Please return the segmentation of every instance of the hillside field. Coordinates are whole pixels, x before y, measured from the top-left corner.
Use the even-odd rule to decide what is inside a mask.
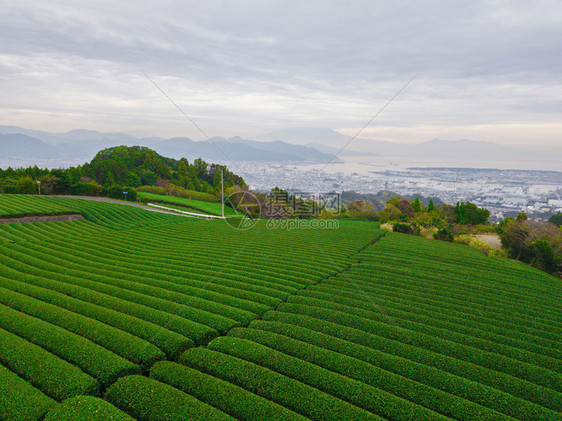
[[[182,210],[191,210],[207,214],[220,216],[222,213],[222,207],[221,203],[211,202],[171,196],[161,195],[143,192],[139,192],[138,195],[141,199],[145,199],[151,203],[162,204],[166,206],[170,206]],[[226,216],[233,216],[238,214],[234,209],[226,205],[224,209]]]
[[[380,230],[376,223],[339,219],[339,229],[269,229],[263,220],[249,230],[235,230],[223,220],[210,221],[152,212],[139,208],[80,199],[1,194],[0,217],[82,213],[85,219],[73,221],[0,224],[0,420],[342,420],[562,420],[562,289],[559,279],[509,259],[487,257],[474,248]]]

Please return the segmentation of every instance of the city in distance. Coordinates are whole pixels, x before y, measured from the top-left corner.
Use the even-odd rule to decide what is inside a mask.
[[[558,150],[528,149],[472,140],[445,140],[435,139],[414,144],[405,144],[351,137],[327,128],[301,128],[283,129],[249,140],[238,137],[223,138],[219,137],[198,141],[182,137],[166,139],[157,137],[138,137],[124,133],[106,133],[84,130],[75,130],[64,133],[53,133],[10,126],[0,126],[0,168],[34,166],[56,168],[82,164],[92,158],[100,149],[121,145],[138,145],[150,147],[164,156],[193,160],[197,158],[224,164],[232,171],[243,170],[246,181],[253,190],[268,191],[277,186],[282,186],[292,192],[313,193],[352,191],[365,194],[373,194],[385,189],[405,195],[419,194],[428,197],[436,197],[447,203],[470,201],[490,209],[492,216],[500,219],[515,212],[524,211],[538,218],[546,218],[562,209],[562,153]]]

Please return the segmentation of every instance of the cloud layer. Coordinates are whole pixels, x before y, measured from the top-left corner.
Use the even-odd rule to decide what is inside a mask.
[[[378,139],[413,142],[427,140],[428,136],[454,138],[469,137],[506,143],[559,145],[562,138],[562,94],[560,58],[562,50],[562,18],[559,1],[490,1],[454,2],[443,0],[386,2],[382,1],[242,1],[179,1],[111,2],[52,1],[18,1],[4,6],[0,12],[0,122],[32,128],[59,131],[82,128],[110,131],[142,131],[162,136],[184,135],[198,139],[202,136],[142,74],[147,74],[210,135],[238,135],[250,137],[283,127],[306,126],[331,127],[351,134],[363,125],[415,74],[416,79],[373,123],[363,134]]]

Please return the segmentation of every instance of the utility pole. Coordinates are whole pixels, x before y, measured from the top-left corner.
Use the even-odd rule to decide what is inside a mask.
[[[222,212],[222,216],[224,219],[224,183],[223,170],[221,167],[221,196]]]

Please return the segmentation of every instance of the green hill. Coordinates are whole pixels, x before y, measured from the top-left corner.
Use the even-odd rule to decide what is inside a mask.
[[[562,290],[559,279],[511,260],[487,257],[474,248],[379,230],[377,225],[364,221],[339,221],[339,229],[273,229],[262,220],[248,230],[235,230],[224,221],[197,220],[152,212],[133,207],[69,198],[0,195],[1,213],[80,212],[85,220],[0,225],[0,420],[83,419],[117,419],[168,420],[172,419],[317,420],[562,420]]]
[[[161,204],[167,206],[171,206],[181,210],[191,210],[208,214],[221,216],[222,212],[222,207],[221,203],[212,203],[199,200],[154,194],[142,192],[139,192],[138,196],[143,200],[153,203]],[[230,216],[237,215],[237,211],[226,205],[224,209],[226,216]]]
[[[130,190],[142,186],[155,186],[178,195],[187,191],[196,192],[204,196],[215,198],[215,194],[222,188],[221,177],[223,172],[224,188],[245,185],[244,180],[221,165],[208,163],[199,158],[190,163],[184,158],[178,160],[164,157],[147,147],[135,146],[117,146],[102,150],[96,154],[92,161],[80,166],[63,169],[41,169],[36,166],[25,168],[0,170],[0,193],[36,194],[41,189],[41,194],[65,194],[89,196],[104,196],[123,198],[123,189]],[[127,199],[134,200],[134,195],[130,194]]]

